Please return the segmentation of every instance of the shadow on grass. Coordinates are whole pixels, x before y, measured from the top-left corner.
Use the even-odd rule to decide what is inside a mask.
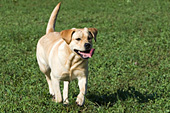
[[[137,99],[138,103],[146,103],[150,101],[148,100],[155,100],[157,98],[156,94],[143,94],[137,91],[136,91],[134,87],[129,87],[128,90],[124,91],[125,90],[117,90],[117,92],[113,94],[109,93],[102,95],[98,95],[95,93],[91,94],[91,93],[88,95],[87,96],[88,99],[93,102],[96,103],[101,106],[102,105],[107,105],[108,107],[108,104],[110,108],[112,106],[119,100],[124,101],[129,98],[132,98]]]

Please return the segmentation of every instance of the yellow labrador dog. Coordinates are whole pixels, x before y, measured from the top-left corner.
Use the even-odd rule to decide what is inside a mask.
[[[54,32],[54,30],[56,18],[60,8],[60,2],[54,9],[50,17],[47,27],[46,31],[46,35],[45,35],[38,41],[36,55],[40,70],[44,73],[49,86],[49,90],[50,94],[54,96],[54,101],[57,102],[62,102],[63,99],[63,104],[67,104],[69,103],[68,98],[68,86],[70,81],[77,78],[80,91],[80,92],[77,97],[76,101],[77,105],[81,106],[84,104],[86,91],[87,87],[88,69],[88,58],[92,57],[93,53],[94,53],[94,49],[92,49],[92,39],[94,38],[96,42],[97,29],[93,28],[89,28],[79,29],[73,28],[68,30],[64,30],[60,32]],[[62,98],[60,88],[60,80],[64,81],[63,96],[63,98]]]

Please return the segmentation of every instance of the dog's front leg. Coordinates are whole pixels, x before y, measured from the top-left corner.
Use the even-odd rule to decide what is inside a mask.
[[[77,100],[76,101],[77,105],[82,106],[83,105],[85,101],[85,97],[84,97],[86,93],[87,87],[87,77],[79,77],[78,79],[78,83],[80,91],[79,95],[77,96]]]
[[[69,82],[68,81],[64,81],[63,95],[63,104],[65,104],[65,105],[69,104],[68,97],[68,96]]]
[[[52,85],[55,96],[55,102],[59,103],[62,102],[62,98],[60,88],[60,80],[57,78],[51,73]]]

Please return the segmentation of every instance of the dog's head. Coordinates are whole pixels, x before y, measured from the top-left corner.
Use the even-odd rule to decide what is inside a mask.
[[[74,29],[64,30],[60,32],[60,33],[62,37],[69,46],[72,51],[79,55],[84,59],[88,59],[88,58],[92,57],[93,53],[94,53],[94,49],[92,49],[92,40],[93,38],[96,42],[97,30],[98,29],[92,28],[88,28],[80,29],[72,28]]]

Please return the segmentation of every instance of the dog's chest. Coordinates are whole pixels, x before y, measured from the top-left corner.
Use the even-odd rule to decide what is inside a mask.
[[[65,81],[71,81],[79,77],[87,76],[86,75],[86,71],[82,69],[80,70],[73,70],[67,73],[62,73],[62,75],[60,79],[60,80]]]
[[[79,77],[87,76],[88,72],[88,70],[87,65],[88,67],[87,61],[74,59],[70,62],[70,66],[67,64],[65,67],[65,71],[62,72],[61,80],[65,80],[63,81],[67,80],[65,81],[70,81],[75,79]]]

